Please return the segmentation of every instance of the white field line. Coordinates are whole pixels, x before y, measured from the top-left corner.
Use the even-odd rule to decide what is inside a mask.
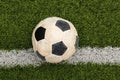
[[[67,60],[65,60],[69,63],[74,63],[83,62],[87,63],[85,62],[101,63],[105,63],[120,64],[120,48],[114,47],[116,48],[109,47],[101,48],[97,48],[85,47],[87,48],[82,48],[78,49],[76,53],[71,57]],[[38,65],[42,62],[44,62],[36,55],[37,54],[33,52],[33,49],[30,49],[26,50],[16,50],[18,51],[14,50],[8,51],[4,50],[0,50],[0,66],[7,66],[22,65],[29,65],[27,64],[34,65]]]

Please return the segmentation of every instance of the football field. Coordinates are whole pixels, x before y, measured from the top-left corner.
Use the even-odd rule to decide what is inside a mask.
[[[120,0],[0,0],[0,80],[119,80],[120,78],[120,43]],[[34,29],[38,22],[45,18],[49,17],[53,17],[51,16],[56,16],[61,17],[68,20],[73,23],[78,33],[79,37],[79,47],[78,52],[74,55],[68,60],[62,63],[58,64],[51,64],[43,62],[37,58],[36,59],[37,56],[33,53],[31,40],[32,34],[33,29]],[[8,67],[8,66],[16,64],[18,65],[16,66]],[[40,64],[36,66],[32,66],[35,64]],[[25,66],[20,66],[20,65],[24,65]],[[28,53],[30,54],[25,54]]]

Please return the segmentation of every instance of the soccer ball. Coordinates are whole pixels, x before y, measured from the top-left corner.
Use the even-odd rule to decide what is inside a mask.
[[[33,31],[32,37],[32,41],[34,52],[37,52],[37,55],[38,53],[40,58],[44,60],[51,63],[58,63],[69,58],[70,57],[74,54],[78,47],[78,35],[76,30],[73,24],[67,20],[57,17],[50,17],[48,18],[47,18],[43,20],[39,23],[38,24]]]

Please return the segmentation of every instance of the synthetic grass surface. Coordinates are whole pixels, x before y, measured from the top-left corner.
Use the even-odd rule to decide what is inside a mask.
[[[120,47],[120,0],[46,0],[48,1],[42,0],[0,0],[0,49],[16,49],[30,48],[32,47],[31,40],[32,31],[39,21],[45,18],[52,16],[56,16],[64,18],[72,22],[75,26],[78,32],[80,38],[79,42],[80,40],[79,46],[82,47],[90,46],[93,47],[97,46],[98,47],[103,47],[107,46]]]
[[[81,63],[76,65],[66,64],[42,64],[41,66],[37,67],[30,66],[24,67],[19,67],[19,66],[12,68],[0,68],[0,80],[9,80],[7,79],[12,80],[120,80],[120,66],[116,65],[110,65],[90,64],[92,63],[85,64]]]

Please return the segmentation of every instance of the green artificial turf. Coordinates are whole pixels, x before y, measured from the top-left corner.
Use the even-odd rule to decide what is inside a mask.
[[[81,63],[76,65],[66,64],[42,64],[41,66],[35,67],[31,66],[23,67],[19,67],[19,66],[12,68],[0,68],[0,80],[120,80],[120,66],[116,65],[111,65],[107,64],[109,65],[91,64],[92,63],[85,64]]]
[[[75,26],[78,32],[80,39],[79,46],[82,47],[88,46],[95,47],[103,47],[107,46],[120,47],[120,0],[0,0],[0,49],[17,49],[30,48],[32,47],[31,40],[32,31],[39,21],[45,18],[52,16],[56,16],[64,18],[72,22]]]

